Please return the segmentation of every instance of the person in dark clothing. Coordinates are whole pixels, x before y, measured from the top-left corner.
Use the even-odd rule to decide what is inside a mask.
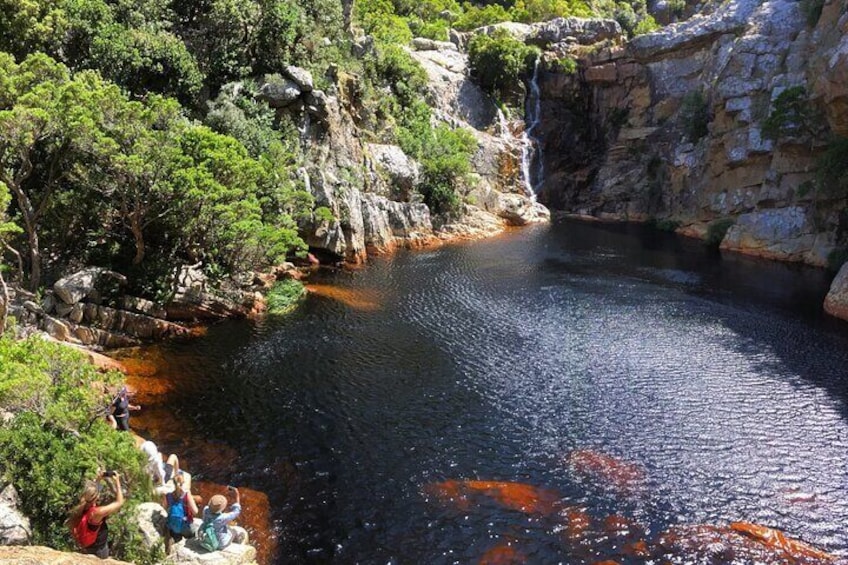
[[[98,507],[99,495],[98,485],[91,481],[87,482],[79,502],[69,513],[68,524],[80,548],[81,552],[95,555],[103,560],[109,557],[108,530],[106,519],[120,510],[124,502],[124,498],[118,473],[111,473],[111,480],[115,498],[112,502]],[[104,478],[102,474],[99,478]]]
[[[118,393],[111,406],[112,410],[110,423],[117,429],[121,431],[129,431],[129,412],[142,409],[139,405],[134,405],[129,402],[128,391],[126,387],[122,387]]]

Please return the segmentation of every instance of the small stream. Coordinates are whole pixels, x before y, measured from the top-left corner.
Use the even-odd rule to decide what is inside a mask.
[[[498,555],[534,563],[647,562],[615,541],[610,522],[630,523],[649,544],[670,526],[745,521],[768,525],[838,555],[848,554],[848,325],[820,314],[830,277],[823,271],[707,251],[701,243],[635,226],[564,222],[509,233],[494,239],[396,255],[374,261],[364,270],[323,272],[312,278],[316,290],[292,315],[259,323],[229,322],[211,327],[205,337],[151,347],[135,354],[147,370],[133,380],[144,408],[134,428],[179,455],[200,480],[257,490],[266,505],[258,525],[261,560],[267,563],[473,563]],[[455,481],[519,482],[554,498],[555,511],[521,509],[488,495],[446,496]],[[603,453],[631,474],[624,478],[592,473],[574,454]],[[577,510],[606,534],[575,541],[568,524]]]

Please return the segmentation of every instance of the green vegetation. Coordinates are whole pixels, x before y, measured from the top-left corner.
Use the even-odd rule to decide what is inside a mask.
[[[768,138],[773,139],[795,135],[813,135],[818,128],[821,121],[820,117],[811,104],[804,86],[799,85],[785,89],[775,98],[772,104],[772,109],[769,115],[764,121],[762,127],[763,134]]]
[[[513,37],[505,30],[498,30],[490,36],[485,34],[476,35],[468,43],[469,68],[471,74],[485,91],[504,99],[504,94],[515,87],[521,75],[530,73],[533,63],[539,55],[538,48],[528,46]]]
[[[805,17],[808,26],[813,27],[817,24],[822,12],[825,0],[801,0],[800,4],[801,10]]]
[[[276,315],[284,314],[290,312],[305,295],[306,291],[304,285],[298,281],[293,279],[285,279],[276,283],[267,296],[267,303],[268,313]]]
[[[39,53],[17,64],[7,55],[0,55],[0,135],[6,142],[0,146],[0,180],[14,195],[25,236],[18,242],[27,258],[29,287],[36,290],[42,282],[42,262],[49,257],[51,269],[75,261],[106,265],[130,274],[142,272],[146,278],[166,277],[174,264],[202,261],[210,271],[233,272],[272,263],[306,248],[296,231],[295,219],[311,211],[311,198],[288,179],[291,161],[281,143],[265,132],[254,139],[239,130],[260,157],[254,158],[240,141],[184,119],[177,102],[152,94],[143,102],[132,101],[116,87],[89,70],[73,74],[65,66]],[[149,256],[168,259],[157,276]]]
[[[822,156],[818,160],[816,172],[816,189],[826,196],[837,198],[848,198],[848,137],[833,137]]]
[[[145,457],[136,449],[131,434],[117,433],[106,424],[103,417],[111,399],[106,387],[118,385],[120,374],[99,374],[78,351],[37,338],[16,341],[7,337],[0,340],[0,408],[17,413],[12,422],[0,428],[0,471],[15,487],[21,498],[22,510],[31,520],[35,543],[70,550],[73,546],[69,530],[64,524],[67,512],[77,500],[85,479],[94,479],[99,468],[119,471],[127,490],[127,501],[119,515],[110,520],[109,531],[113,556],[138,562],[150,562],[156,558],[156,553],[143,550],[130,518],[138,503],[152,499],[152,485],[145,471]]]
[[[555,69],[561,73],[569,75],[576,73],[578,69],[577,61],[574,58],[566,56],[555,61],[553,65]]]
[[[691,143],[696,143],[708,134],[708,127],[710,120],[708,103],[702,91],[696,90],[690,92],[685,95],[682,101],[680,113],[684,131],[687,138]]]
[[[723,218],[711,222],[708,226],[705,240],[706,244],[710,247],[718,248],[725,236],[727,232],[735,223],[735,218]]]

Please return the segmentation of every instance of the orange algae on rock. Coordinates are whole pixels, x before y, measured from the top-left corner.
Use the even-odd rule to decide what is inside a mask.
[[[836,557],[803,542],[789,538],[781,531],[761,525],[743,522],[735,522],[730,525],[732,530],[751,537],[770,548],[780,550],[794,559],[805,558],[811,558],[826,561],[835,561]]]
[[[602,481],[608,486],[619,492],[628,492],[634,490],[644,482],[645,478],[644,472],[638,465],[622,461],[612,456],[588,449],[579,449],[571,452],[565,457],[565,461],[576,473]]]
[[[462,510],[467,510],[471,505],[470,497],[477,496],[484,496],[495,501],[508,508],[530,514],[550,515],[556,512],[561,500],[559,493],[550,489],[546,489],[523,483],[500,481],[480,481],[472,480],[466,481],[449,480],[429,485],[425,487],[425,491],[444,503],[449,503]]]

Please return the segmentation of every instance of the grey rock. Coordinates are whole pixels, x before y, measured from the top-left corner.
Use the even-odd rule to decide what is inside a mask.
[[[266,82],[262,84],[256,96],[258,99],[267,102],[271,108],[283,108],[289,106],[300,97],[302,92],[300,88],[294,81],[277,77],[266,77]]]
[[[457,50],[457,46],[451,42],[433,40],[428,38],[417,37],[414,38],[412,43],[414,48],[419,51],[428,51],[451,50]]]
[[[615,40],[622,37],[622,28],[617,21],[610,19],[591,19],[571,17],[565,18],[560,17],[546,22],[533,24],[531,31],[525,40],[529,44],[538,45],[544,47],[563,42],[570,38],[581,44],[588,45],[605,40]]]
[[[824,303],[824,309],[828,314],[848,321],[848,263],[845,263],[841,268],[832,282]]]
[[[474,35],[483,34],[490,36],[503,29],[513,37],[521,41],[525,41],[530,34],[534,31],[534,27],[528,24],[513,22],[501,22],[503,23],[494,24],[478,28],[473,31]]]
[[[309,71],[300,67],[290,65],[285,68],[284,72],[288,78],[292,80],[301,91],[305,93],[313,90],[313,77]]]
[[[102,277],[107,275],[114,276],[126,283],[126,279],[121,275],[111,272],[99,267],[89,267],[59,280],[54,284],[53,288],[55,295],[67,304],[75,304],[83,299],[92,292],[100,281]]]
[[[18,495],[14,487],[9,483],[0,493],[0,545],[29,545],[32,534],[31,526],[28,518],[21,513],[18,509],[20,502]]]
[[[376,168],[388,176],[393,188],[392,194],[398,196],[400,200],[408,200],[412,192],[419,181],[420,169],[417,162],[405,154],[401,148],[395,145],[368,144],[367,148],[371,155]]]
[[[44,312],[43,308],[33,301],[28,300],[24,302],[23,307],[27,310],[35,314],[43,314]]]
[[[48,316],[44,316],[42,323],[42,329],[50,336],[60,341],[72,341],[72,336],[70,327],[64,322],[58,319]]]

